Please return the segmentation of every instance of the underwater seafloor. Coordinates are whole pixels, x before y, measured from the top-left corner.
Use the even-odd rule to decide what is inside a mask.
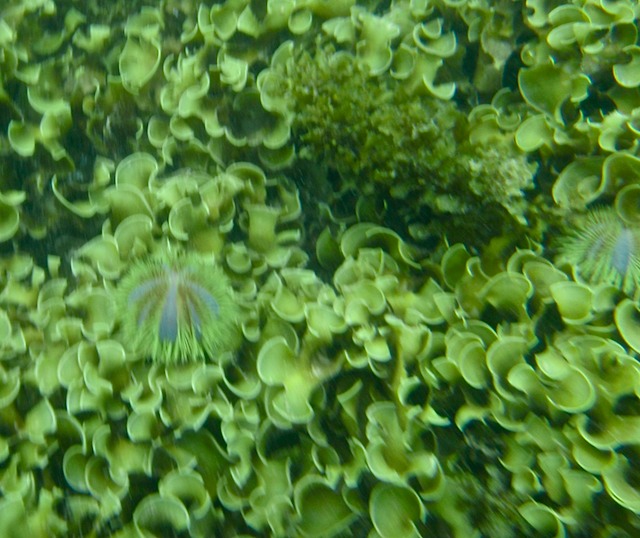
[[[257,537],[636,537],[640,531],[640,160],[640,48],[638,41],[639,2],[628,0],[396,0],[232,0],[200,3],[193,0],[4,0],[0,5],[0,538]]]

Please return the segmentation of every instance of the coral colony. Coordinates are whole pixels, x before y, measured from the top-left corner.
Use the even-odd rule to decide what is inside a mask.
[[[172,255],[160,253],[134,265],[120,285],[121,307],[125,314],[123,318],[124,332],[133,349],[149,356],[156,361],[171,363],[210,358],[233,342],[238,313],[234,305],[230,284],[223,271],[206,258],[195,255]]]
[[[640,128],[640,3],[634,0],[388,0],[109,0],[0,0],[0,538],[208,538],[220,536],[292,538],[370,537],[383,538],[637,537],[640,524]]]

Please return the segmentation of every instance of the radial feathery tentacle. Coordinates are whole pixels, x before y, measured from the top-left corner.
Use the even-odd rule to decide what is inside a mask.
[[[158,361],[169,362],[196,360],[210,357],[215,360],[215,354],[232,347],[238,336],[237,326],[238,310],[230,283],[222,270],[206,257],[194,254],[176,255],[161,252],[134,264],[119,286],[119,298],[124,337],[133,350],[145,354]]]
[[[619,287],[628,295],[632,295],[640,286],[640,228],[625,223],[613,209],[597,209],[590,212],[582,224],[568,237],[564,238],[560,248],[558,262],[570,264],[578,275],[590,283],[609,283]]]

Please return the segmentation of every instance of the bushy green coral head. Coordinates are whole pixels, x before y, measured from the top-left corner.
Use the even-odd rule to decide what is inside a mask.
[[[238,324],[239,309],[234,299],[232,287],[224,272],[209,258],[195,254],[171,254],[163,251],[134,264],[119,285],[119,302],[123,334],[127,344],[135,351],[150,357],[155,361],[170,363],[207,359],[215,361],[218,354],[234,347],[239,337]]]
[[[613,209],[600,208],[590,212],[576,230],[560,244],[559,263],[569,263],[580,277],[593,284],[609,283],[618,287],[626,294],[631,295],[640,287],[640,226],[626,224]]]

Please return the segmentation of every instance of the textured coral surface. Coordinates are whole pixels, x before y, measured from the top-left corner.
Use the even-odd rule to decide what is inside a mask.
[[[387,0],[183,0],[135,1],[7,0],[0,2],[0,537],[144,538],[277,537],[635,537],[640,526],[640,143],[640,49],[637,44],[639,4],[631,0]]]

